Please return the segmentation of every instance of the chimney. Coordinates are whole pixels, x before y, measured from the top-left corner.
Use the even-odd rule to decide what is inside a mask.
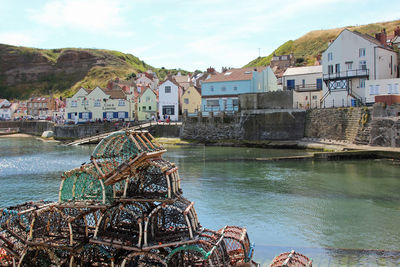
[[[387,36],[386,31],[384,28],[380,33],[376,33],[375,36],[375,37],[385,48],[387,45]]]
[[[400,36],[400,28],[398,25],[397,27],[394,31],[394,36]]]

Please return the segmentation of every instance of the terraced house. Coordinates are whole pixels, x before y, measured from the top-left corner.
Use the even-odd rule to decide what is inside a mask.
[[[148,120],[152,118],[152,116],[157,117],[157,108],[158,92],[155,90],[150,89],[152,88],[146,88],[140,95],[138,101],[138,120],[140,121],[144,120]]]
[[[208,79],[202,82],[201,91],[202,95],[201,110],[204,112],[218,112],[222,111],[227,112],[231,112],[238,111],[239,106],[238,97],[239,94],[268,92],[277,90],[277,79],[270,67],[258,67],[254,68],[230,69],[212,76]]]
[[[80,123],[98,120],[106,120],[110,121],[115,120],[123,120],[128,121],[133,120],[134,116],[135,116],[134,111],[133,94],[130,92],[126,92],[122,90],[113,90],[103,89],[99,87],[94,88],[96,89],[90,90],[81,87],[74,96],[66,99],[66,115],[68,121],[73,121],[76,123]]]

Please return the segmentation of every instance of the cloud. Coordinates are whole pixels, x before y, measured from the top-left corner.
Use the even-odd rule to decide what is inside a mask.
[[[93,1],[87,0],[57,0],[48,2],[43,6],[36,10],[30,10],[31,18],[35,21],[46,26],[54,28],[67,28],[84,31],[110,33],[114,32],[118,35],[123,35],[126,26],[126,22],[122,14],[123,8],[121,3],[117,0],[97,0]]]
[[[36,40],[31,36],[25,33],[5,32],[1,33],[0,34],[0,43],[19,46],[31,46],[35,44]]]

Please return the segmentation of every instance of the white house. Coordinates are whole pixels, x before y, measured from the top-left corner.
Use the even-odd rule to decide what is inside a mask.
[[[139,86],[149,87],[153,90],[155,90],[157,87],[159,81],[155,73],[149,73],[149,71],[148,71],[144,73],[139,73],[135,82]]]
[[[134,116],[134,112],[133,93],[126,93],[122,90],[112,90],[104,89],[97,87],[91,91],[81,87],[76,94],[70,98],[67,98],[66,103],[66,114],[67,120],[72,121],[76,123],[99,120],[133,120]]]
[[[323,96],[321,100],[321,106],[325,107],[340,106],[349,106],[358,102],[365,103],[366,93],[366,80],[373,79],[388,79],[397,77],[397,53],[392,49],[386,45],[386,32],[382,32],[376,35],[377,39],[368,35],[346,29],[345,28],[338,36],[328,47],[322,56],[323,74]]]
[[[306,109],[311,108],[316,108],[320,106],[320,100],[322,96],[322,65],[316,66],[294,67],[288,68],[284,73],[282,77],[282,84],[284,84],[284,90],[293,90],[293,107],[296,108]]]
[[[182,92],[182,88],[171,78],[169,78],[159,85],[159,91],[159,108],[158,108],[161,118],[166,118],[166,116],[170,116],[170,121],[178,121],[179,117],[180,105],[179,107],[180,99]]]
[[[10,103],[8,100],[4,99],[0,99],[0,120],[10,120],[16,108],[16,105]]]
[[[371,104],[375,103],[375,96],[386,95],[396,95],[400,96],[400,78],[395,78],[397,79],[389,79],[371,80],[367,80],[365,86],[366,84],[366,102],[367,104]]]

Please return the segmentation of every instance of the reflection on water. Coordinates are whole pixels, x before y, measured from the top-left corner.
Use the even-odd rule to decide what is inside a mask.
[[[252,158],[307,154],[304,150],[275,150],[246,148],[196,147],[169,148],[165,157],[178,165],[185,197],[194,201],[201,224],[209,228],[218,229],[227,224],[247,227],[252,241],[256,243],[256,259],[269,263],[275,255],[294,248],[320,262],[319,266],[342,266],[342,261],[349,261],[352,267],[372,259],[376,267],[378,260],[390,259],[394,262],[399,259],[398,253],[393,252],[381,255],[377,252],[360,252],[360,250],[371,250],[380,249],[392,251],[400,250],[400,183],[399,166],[389,161],[372,160],[364,161],[345,161],[341,162],[325,161],[316,162],[310,161],[264,162],[248,160]],[[93,147],[64,147],[54,143],[45,143],[32,138],[25,139],[0,139],[0,207],[7,206],[25,201],[43,199],[56,200],[61,172],[77,167],[88,160]],[[328,250],[322,248],[340,248],[345,250]]]

